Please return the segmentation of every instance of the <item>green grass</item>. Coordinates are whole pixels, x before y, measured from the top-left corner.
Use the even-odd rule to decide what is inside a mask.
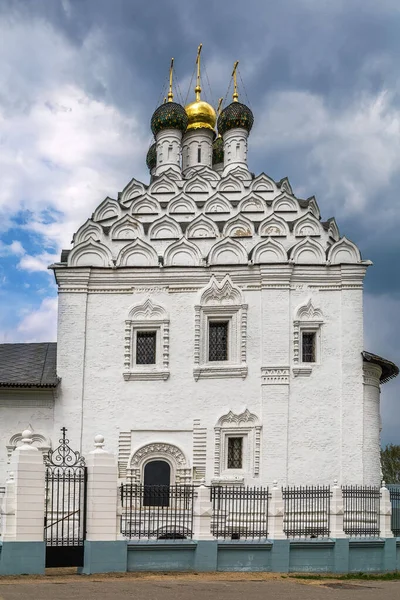
[[[328,575],[330,574],[322,575],[303,574],[293,575],[289,575],[288,577],[299,579],[314,580],[334,579],[337,580],[383,580],[381,581],[390,580],[400,580],[400,571],[381,574],[366,573],[362,572],[345,574],[346,575]]]

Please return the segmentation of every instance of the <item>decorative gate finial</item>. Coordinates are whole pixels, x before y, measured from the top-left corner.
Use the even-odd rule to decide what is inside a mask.
[[[69,445],[69,441],[66,437],[67,427],[61,427],[62,437],[59,441],[60,443],[58,447],[54,450],[49,450],[48,454],[43,458],[46,466],[70,467],[81,466],[85,466],[85,460],[83,456],[81,456],[80,452],[72,450]]]

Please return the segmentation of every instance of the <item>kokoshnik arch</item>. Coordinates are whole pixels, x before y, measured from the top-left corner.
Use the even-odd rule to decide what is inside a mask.
[[[201,98],[200,53],[198,49],[195,100],[185,107],[174,101],[171,64],[169,96],[150,118],[154,141],[146,157],[151,179],[148,184],[132,179],[116,198],[106,198],[74,235],[71,249],[62,251],[60,262],[52,265],[59,291],[58,344],[4,344],[0,346],[1,479],[5,481],[8,456],[28,425],[35,432],[34,441],[44,452],[57,442],[60,426],[68,426],[70,443],[87,453],[95,433],[105,434],[111,451],[118,453],[120,479],[143,483],[189,483],[204,480],[209,484],[270,485],[274,479],[283,485],[342,483],[380,484],[380,385],[399,373],[392,362],[363,350],[363,279],[371,261],[363,260],[356,245],[340,234],[334,218],[322,219],[316,198],[297,199],[287,178],[277,182],[264,173],[253,175],[247,164],[248,137],[253,126],[253,111],[239,100],[235,64],[233,101],[219,112]]]

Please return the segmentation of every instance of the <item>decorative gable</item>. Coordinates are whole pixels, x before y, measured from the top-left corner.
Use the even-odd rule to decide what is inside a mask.
[[[178,239],[182,236],[182,231],[180,226],[175,220],[168,216],[164,215],[159,219],[153,222],[150,227],[148,232],[149,238],[153,240],[158,239]]]
[[[189,239],[212,238],[216,238],[219,234],[218,229],[214,222],[209,218],[205,215],[201,214],[195,219],[191,222],[186,231],[186,237]]]
[[[300,264],[325,264],[325,253],[321,245],[316,241],[309,237],[307,237],[291,249],[290,254],[290,259],[294,262]]]
[[[231,214],[232,206],[226,198],[220,194],[216,194],[206,202],[204,206],[204,213],[209,214],[216,213],[220,213]]]
[[[285,237],[289,235],[289,227],[287,222],[280,216],[275,214],[272,214],[261,222],[258,232],[261,237]]]
[[[158,266],[158,256],[154,248],[142,240],[139,239],[126,246],[119,253],[116,263],[116,267],[151,267]]]
[[[234,286],[229,275],[226,275],[220,283],[215,276],[212,276],[209,283],[201,295],[200,304],[204,306],[210,305],[214,306],[223,305],[239,305],[243,303],[243,299],[241,291],[238,287]]]
[[[146,190],[146,186],[134,178],[133,178],[123,190],[121,193],[119,198],[120,204],[128,208],[132,202],[132,200],[136,198],[145,194]]]
[[[294,225],[293,232],[296,237],[319,236],[321,235],[321,226],[320,222],[312,213],[308,213],[296,221]]]
[[[144,235],[143,229],[143,225],[136,219],[129,215],[126,215],[114,223],[110,230],[109,234],[111,239],[116,240],[132,240]]]
[[[287,261],[287,254],[285,249],[280,243],[275,240],[269,238],[266,240],[264,240],[255,246],[252,252],[252,260],[253,264],[274,263],[281,263]]]
[[[229,238],[228,239],[222,240],[213,246],[209,253],[208,260],[208,265],[215,265],[219,264],[223,265],[232,264],[248,264],[248,259],[247,254],[243,246],[238,242]]]
[[[285,192],[276,198],[273,203],[272,207],[274,212],[297,212],[299,208],[298,202],[294,197],[290,195]]]
[[[184,193],[180,193],[177,197],[172,199],[169,204],[167,209],[169,214],[194,215],[196,212],[196,204]]]
[[[107,246],[99,242],[96,242],[91,239],[84,241],[74,247],[68,255],[68,266],[71,267],[112,267],[112,256],[110,251]]]
[[[328,253],[328,261],[332,264],[337,264],[356,263],[360,261],[361,257],[360,252],[356,245],[345,237],[344,237],[331,246]]]
[[[163,199],[167,200],[178,194],[179,190],[177,184],[168,177],[166,173],[164,173],[149,186],[148,191],[149,195],[153,196],[162,196],[162,198],[158,198],[159,200]]]
[[[130,213],[133,215],[157,215],[161,212],[161,208],[159,203],[148,194],[144,194],[146,195],[134,201],[131,206]]]
[[[224,236],[235,237],[252,237],[254,234],[254,227],[252,222],[243,215],[240,214],[233,217],[226,223],[223,232]]]
[[[170,245],[166,250],[164,256],[164,266],[200,266],[202,263],[202,257],[199,248],[194,244],[188,241],[184,237],[180,240]]]
[[[74,245],[76,245],[87,240],[91,239],[95,241],[100,241],[103,237],[103,231],[100,225],[94,222],[89,218],[78,230],[73,237],[73,241]]]
[[[102,221],[110,221],[111,219],[115,219],[119,217],[121,213],[120,206],[116,200],[111,198],[107,197],[96,209],[93,214],[93,220],[97,222]]]
[[[277,191],[276,183],[273,180],[263,173],[254,179],[251,185],[251,191],[256,193],[265,199],[271,197],[273,193]]]
[[[266,210],[265,201],[261,197],[254,193],[251,193],[239,203],[239,212],[259,213],[264,214]]]
[[[211,186],[209,181],[198,174],[189,180],[185,182],[183,190],[185,194],[192,194],[201,199],[210,195],[212,190]]]

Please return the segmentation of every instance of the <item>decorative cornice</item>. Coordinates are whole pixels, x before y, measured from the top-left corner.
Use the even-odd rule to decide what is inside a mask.
[[[290,380],[290,368],[287,366],[282,367],[280,366],[276,366],[272,367],[261,367],[262,385],[285,385],[289,384]]]
[[[240,378],[245,379],[248,373],[248,367],[243,365],[237,366],[233,365],[215,366],[204,365],[202,366],[194,367],[193,372],[195,380],[203,379]]]
[[[312,371],[312,367],[308,366],[302,366],[300,367],[294,367],[292,370],[295,377],[308,377],[311,375]]]

